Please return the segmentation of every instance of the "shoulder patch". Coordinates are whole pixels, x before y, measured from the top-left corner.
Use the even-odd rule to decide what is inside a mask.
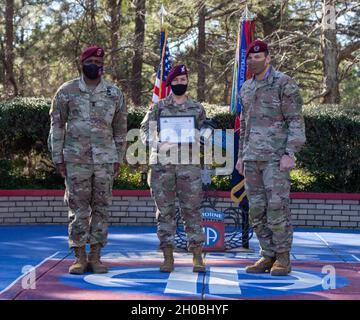
[[[107,86],[106,89],[106,94],[110,97],[114,97],[119,96],[119,94],[117,88],[114,86]]]

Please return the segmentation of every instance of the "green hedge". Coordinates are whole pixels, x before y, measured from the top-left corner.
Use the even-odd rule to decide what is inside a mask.
[[[0,103],[0,157],[10,157],[16,155],[26,155],[33,151],[44,154],[47,152],[46,145],[47,137],[49,130],[50,123],[49,116],[49,101],[41,98],[27,98],[19,99],[20,98]]]
[[[360,106],[354,107],[343,107],[335,105],[324,105],[320,106],[310,106],[305,109],[305,118],[307,143],[298,156],[298,164],[308,176],[310,179],[309,184],[312,185],[312,191],[318,191],[327,190],[337,192],[360,192]]]
[[[360,108],[328,105],[314,105],[304,108],[307,142],[297,157],[298,168],[292,172],[292,191],[325,192],[360,192]],[[49,130],[49,116],[50,100],[42,98],[18,98],[8,101],[0,102],[0,188],[58,188],[63,186],[63,181],[56,175],[47,150],[47,138]],[[147,187],[141,180],[140,168],[136,166],[123,167],[115,183],[115,188],[142,189]],[[221,129],[234,128],[235,115],[224,111],[228,108],[217,106],[204,105]],[[128,116],[128,129],[139,128],[140,123],[145,114],[146,109],[134,110],[130,106]],[[229,177],[214,177],[213,186],[218,189],[229,190],[231,186]],[[214,114],[215,108],[218,113]]]

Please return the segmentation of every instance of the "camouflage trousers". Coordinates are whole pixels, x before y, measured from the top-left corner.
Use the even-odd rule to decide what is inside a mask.
[[[276,253],[290,252],[293,238],[293,231],[290,219],[289,199],[290,187],[290,176],[289,171],[280,171],[280,161],[265,162],[261,161],[245,161],[244,165],[245,169],[245,186],[249,202],[249,214],[250,222],[256,234],[260,244],[261,250],[260,252],[262,256],[274,257]]]
[[[203,246],[205,238],[202,225],[202,216],[199,210],[203,197],[201,174],[200,166],[194,165],[152,165],[149,172],[148,181],[151,188],[151,194],[155,202],[156,207],[157,229],[157,235],[160,241],[160,248],[170,247],[174,248],[174,241],[176,230],[176,208],[175,203],[177,195],[179,201],[181,217],[184,222],[188,243],[188,250],[190,251],[196,247]]]
[[[113,164],[103,164],[99,165],[67,163],[66,166],[67,174],[65,180],[66,189],[64,198],[69,208],[69,224],[68,231],[70,248],[83,246],[87,243],[94,244],[100,243],[103,247],[107,244],[108,226],[108,214],[107,207],[111,204],[113,179]]]

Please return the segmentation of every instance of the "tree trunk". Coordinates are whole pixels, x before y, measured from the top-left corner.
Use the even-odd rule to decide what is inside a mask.
[[[1,73],[0,77],[2,82],[3,88],[2,92],[0,92],[0,99],[4,97],[5,93],[6,83],[6,76],[5,65],[6,65],[5,58],[5,53],[4,55],[5,50],[4,43],[1,39],[0,41],[0,60],[2,64]]]
[[[206,52],[206,40],[205,29],[206,7],[204,1],[201,1],[199,5],[198,22],[198,40],[197,63],[198,70],[197,93],[197,98],[199,102],[205,101],[206,79],[204,59],[204,56]]]
[[[257,12],[257,17],[256,19],[261,26],[262,24],[263,34],[264,38],[265,38],[272,34],[277,30],[278,30],[283,20],[283,16],[285,12],[286,3],[282,1],[277,2],[273,1],[275,2],[268,2],[266,12],[264,15],[262,12]]]
[[[226,72],[224,76],[225,84],[223,94],[223,103],[224,105],[228,105],[230,103],[229,99],[230,95],[230,86],[231,86],[230,82],[228,78],[228,74]]]
[[[120,73],[119,48],[119,37],[121,18],[121,14],[122,0],[108,0],[108,6],[111,20],[110,24],[111,50],[110,55],[111,61],[111,65],[110,65],[112,72],[111,71],[113,81],[119,84],[121,76]]]
[[[323,0],[323,16],[321,32],[321,47],[323,55],[323,71],[324,75],[323,82],[324,92],[325,92],[322,103],[336,104],[340,103],[340,98],[338,74],[338,51],[336,37],[335,8],[335,4],[336,0]]]
[[[25,78],[25,66],[26,65],[22,64],[19,67],[19,75],[18,79],[19,87],[19,95],[24,97],[25,93],[25,89],[26,85]],[[20,59],[23,61],[27,61],[25,59],[25,53],[26,53],[24,48],[25,42],[25,30],[23,26],[20,26],[20,36],[19,43],[20,47],[18,52],[19,52]],[[21,8],[24,8],[26,4],[25,5],[25,0],[22,0],[21,4]]]
[[[14,96],[18,95],[18,90],[14,74],[14,53],[13,49],[14,41],[14,28],[13,24],[14,14],[14,0],[6,0],[5,19],[5,60],[5,69],[6,81],[5,79],[6,86],[5,91],[7,96]],[[12,90],[10,89],[10,85],[12,86]]]
[[[134,54],[132,62],[132,70],[131,93],[131,99],[135,106],[140,106],[141,104],[142,75],[142,71],[144,48],[145,24],[146,0],[135,0],[136,12],[135,20],[134,49]]]
[[[96,0],[90,0],[89,7],[90,5],[90,31],[92,36],[96,38],[95,36],[97,32],[96,19]]]

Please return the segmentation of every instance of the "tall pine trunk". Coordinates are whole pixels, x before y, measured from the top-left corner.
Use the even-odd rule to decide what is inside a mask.
[[[19,89],[18,88],[20,97],[21,96],[25,96],[26,95],[25,91],[26,87],[25,72],[25,66],[26,65],[22,64],[19,67],[19,75],[18,79]],[[25,42],[25,29],[22,25],[20,28],[20,34],[19,43],[20,47],[18,52],[21,60],[25,62],[25,56],[26,52],[24,48]],[[24,8],[26,4],[24,0],[22,0],[21,4],[21,8]],[[48,75],[45,77],[48,78]]]
[[[135,106],[140,106],[142,101],[141,97],[142,83],[142,70],[144,49],[145,27],[146,0],[135,0],[136,11],[135,22],[134,45],[134,54],[132,62],[132,68],[131,91],[131,99]]]
[[[5,92],[7,96],[14,96],[18,95],[18,90],[15,78],[14,71],[14,53],[13,49],[14,43],[14,27],[13,23],[14,17],[14,0],[6,0],[5,17],[5,53],[4,57],[5,65],[5,74],[6,78],[5,83],[6,85]]]
[[[205,29],[206,7],[204,1],[199,2],[198,23],[198,40],[197,63],[197,72],[198,76],[197,85],[197,99],[201,102],[205,101],[206,81],[205,83],[206,77],[206,70],[204,61],[206,50],[206,40]]]
[[[338,76],[338,50],[336,36],[335,9],[336,0],[323,0],[323,16],[321,34],[321,47],[323,55],[323,73],[324,71],[323,85],[325,94],[323,97],[323,103],[337,104],[340,103],[339,81]]]
[[[1,73],[0,77],[2,82],[3,87],[3,91],[5,91],[6,87],[6,74],[5,67],[6,69],[5,52],[5,46],[3,41],[1,39],[0,44],[0,60],[3,66],[1,69]],[[0,92],[0,98],[2,98],[5,96],[5,92]]]
[[[120,70],[119,47],[119,38],[121,19],[121,14],[122,0],[108,0],[108,7],[110,15],[110,24],[111,50],[110,57],[111,61],[110,63],[112,78],[114,82],[119,83],[121,78]]]
[[[89,4],[90,24],[90,30],[91,34],[94,38],[93,41],[96,42],[97,40],[95,36],[97,34],[96,17],[96,0],[90,0]]]

